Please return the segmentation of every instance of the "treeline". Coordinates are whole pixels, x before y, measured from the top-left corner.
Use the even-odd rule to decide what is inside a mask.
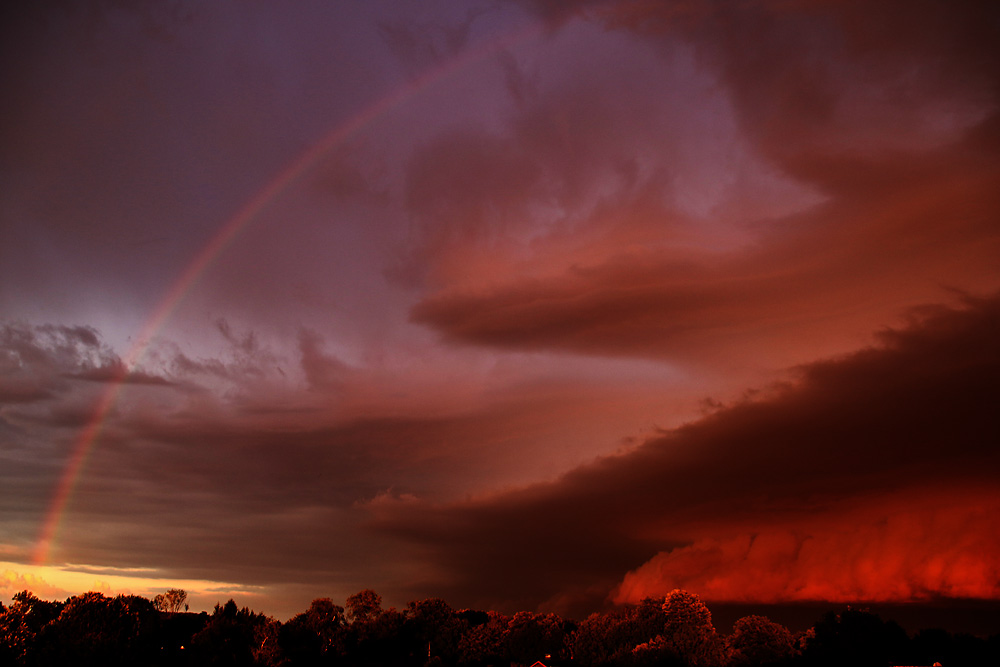
[[[230,602],[199,614],[183,612],[186,593],[174,589],[151,600],[138,596],[108,597],[94,591],[59,602],[42,600],[26,591],[16,594],[9,608],[0,604],[0,666],[94,665],[160,665],[421,667],[432,664],[445,667],[528,666],[539,660],[548,666],[613,667],[797,667],[919,665],[1000,665],[1000,635],[986,639],[929,629],[910,636],[897,624],[866,611],[849,609],[825,615],[809,630],[796,634],[760,615],[738,619],[729,635],[721,635],[713,626],[710,611],[696,595],[680,590],[574,622],[552,614],[521,612],[508,616],[491,611],[455,610],[439,598],[410,602],[404,610],[382,609],[380,595],[367,589],[349,597],[343,607],[326,598],[314,600],[309,608],[284,623]]]

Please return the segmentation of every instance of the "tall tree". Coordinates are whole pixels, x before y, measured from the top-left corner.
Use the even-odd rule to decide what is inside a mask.
[[[777,665],[788,661],[797,654],[794,637],[788,629],[764,616],[751,615],[739,619],[735,622],[732,633],[727,640],[731,664],[738,667]]]
[[[519,612],[510,619],[508,639],[509,653],[514,662],[529,664],[549,658],[559,658],[565,647],[565,631],[562,619],[554,614],[544,614],[528,612]]]
[[[256,613],[247,608],[239,609],[232,599],[224,605],[217,604],[206,626],[192,638],[192,653],[198,664],[231,667],[277,665],[280,658],[278,647],[278,629],[280,624],[271,617]]]
[[[177,613],[183,608],[188,609],[186,602],[188,596],[187,592],[182,589],[170,589],[164,594],[159,594],[154,597],[153,603],[158,610],[170,613]]]
[[[413,644],[412,650],[415,656],[422,655],[428,659],[435,657],[445,664],[456,664],[460,640],[468,625],[444,600],[436,598],[408,602],[405,623],[407,637]]]
[[[691,667],[709,667],[723,663],[723,646],[712,623],[711,612],[696,594],[679,589],[674,589],[665,597],[662,607],[665,618],[663,633],[663,646],[667,647],[680,658],[683,663]]]
[[[509,632],[509,618],[495,611],[486,612],[486,621],[477,622],[467,629],[460,639],[458,661],[460,665],[471,667],[501,664],[507,657],[507,636]]]
[[[343,607],[335,604],[328,598],[314,599],[308,610],[292,618],[281,627],[279,635],[279,642],[285,655],[293,665],[333,665],[343,658],[347,650],[345,632],[346,621]]]
[[[372,620],[382,612],[381,605],[382,599],[380,595],[371,589],[365,589],[348,597],[346,601],[347,617],[351,622],[359,622],[363,623]]]

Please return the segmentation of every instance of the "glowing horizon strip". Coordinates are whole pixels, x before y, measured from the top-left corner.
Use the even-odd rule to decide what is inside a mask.
[[[123,360],[121,366],[101,396],[91,418],[76,440],[46,516],[32,558],[32,563],[37,566],[45,564],[78,479],[100,433],[103,423],[129,379],[130,371],[142,358],[155,335],[171,316],[194,284],[212,263],[248,224],[297,179],[305,174],[329,152],[366,126],[420,91],[471,63],[541,32],[544,26],[538,22],[530,24],[462,54],[414,78],[368,106],[323,136],[320,141],[295,159],[253,197],[215,234],[175,281],[157,307]]]

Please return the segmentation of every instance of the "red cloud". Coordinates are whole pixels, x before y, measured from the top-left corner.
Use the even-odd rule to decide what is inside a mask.
[[[992,599],[1000,597],[1000,537],[995,530],[995,518],[1000,512],[1000,494],[994,489],[956,494],[918,487],[886,503],[883,498],[864,506],[856,506],[836,516],[815,518],[795,524],[758,526],[754,531],[699,538],[690,545],[662,552],[625,576],[613,596],[616,602],[636,602],[648,596],[657,596],[678,587],[699,592],[705,599],[730,602],[841,601],[908,601],[937,597],[954,597]]]

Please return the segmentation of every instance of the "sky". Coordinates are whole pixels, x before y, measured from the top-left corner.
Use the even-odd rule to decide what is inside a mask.
[[[27,587],[49,600],[91,590],[149,595],[182,586],[196,610],[230,599],[285,620],[313,600],[375,588],[388,606],[439,596],[455,607],[552,611],[573,617],[683,587],[711,603],[1000,601],[1000,419],[1000,7],[990,2],[798,0],[557,2],[553,0],[216,2],[27,2],[2,10],[0,198],[0,601]]]

